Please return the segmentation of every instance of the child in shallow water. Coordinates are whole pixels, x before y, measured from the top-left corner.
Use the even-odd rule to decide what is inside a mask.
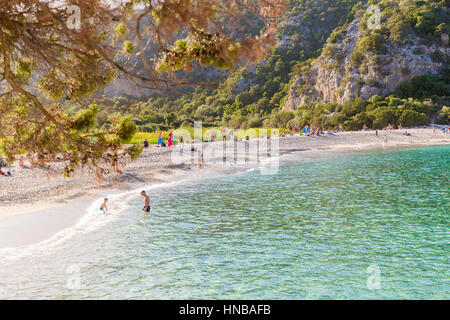
[[[102,204],[100,208],[100,213],[108,214],[107,213],[108,210],[107,207],[108,198],[104,198],[104,202]]]

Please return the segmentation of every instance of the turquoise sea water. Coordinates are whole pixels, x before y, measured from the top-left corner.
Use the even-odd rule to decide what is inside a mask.
[[[0,298],[29,298],[198,299],[450,299],[449,245],[450,209],[449,177],[450,171],[450,146],[340,155],[331,158],[284,161],[277,175],[264,176],[255,171],[154,189],[150,192],[153,210],[145,219],[141,214],[142,198],[131,194],[110,204],[120,206],[95,229],[81,232],[58,244],[12,260],[4,259],[0,263]]]

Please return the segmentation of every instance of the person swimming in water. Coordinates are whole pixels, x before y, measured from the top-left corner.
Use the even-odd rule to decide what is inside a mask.
[[[108,198],[104,198],[104,202],[102,204],[100,208],[100,212],[106,214],[107,214],[108,211],[107,206]]]
[[[141,191],[141,194],[144,198],[144,203],[145,201],[143,211],[145,213],[149,213],[151,208],[150,206],[150,202],[149,197],[146,193],[145,191]]]

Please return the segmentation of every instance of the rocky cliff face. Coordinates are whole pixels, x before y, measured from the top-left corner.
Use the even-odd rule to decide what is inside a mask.
[[[333,43],[328,42],[324,48],[320,57],[314,61],[309,69],[300,75],[295,76],[292,81],[284,109],[292,111],[304,104],[313,103],[337,103],[341,104],[356,96],[366,99],[376,95],[385,96],[394,91],[405,81],[424,74],[438,74],[443,66],[442,57],[446,54],[444,47],[422,45],[420,39],[413,35],[409,35],[408,41],[403,45],[397,45],[386,39],[384,45],[382,54],[364,53],[361,64],[356,66],[351,60],[351,56],[363,34],[359,26],[361,20],[355,20],[344,29],[341,38]]]
[[[162,90],[152,89],[146,89],[150,85],[147,83],[141,83],[132,79],[128,78],[124,76],[120,76],[108,84],[106,88],[99,92],[99,95],[103,94],[108,97],[127,96],[136,98],[147,97],[157,93],[161,94],[168,91],[164,91],[164,86],[161,84]],[[201,68],[197,67],[193,72],[189,73],[177,72],[180,74],[178,79],[182,79],[185,82],[192,83],[192,85],[196,85],[198,83],[202,83],[215,82],[225,77],[228,71],[224,70],[215,69],[212,67],[205,67]]]

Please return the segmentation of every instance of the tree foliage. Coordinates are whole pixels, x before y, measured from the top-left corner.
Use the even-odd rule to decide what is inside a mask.
[[[136,130],[136,124],[130,119],[115,117],[108,127],[94,128],[95,120],[100,111],[95,105],[71,115],[65,114],[62,105],[68,102],[86,103],[92,93],[101,88],[117,76],[125,76],[134,81],[135,85],[150,88],[171,87],[181,85],[182,81],[175,78],[172,71],[189,67],[194,63],[222,68],[233,68],[235,63],[260,60],[273,44],[275,30],[272,24],[285,8],[282,0],[253,0],[242,2],[235,0],[193,0],[189,1],[169,0],[156,1],[140,0],[129,0],[112,7],[108,1],[96,0],[1,0],[0,12],[0,152],[11,162],[20,154],[27,153],[33,165],[44,166],[59,156],[65,161],[64,173],[68,175],[81,166],[95,168],[97,174],[105,174],[109,163],[135,158],[140,149],[136,147],[122,147]],[[240,36],[232,32],[235,20],[245,15],[257,18],[267,24],[260,34]],[[140,68],[136,68],[136,58],[140,59]]]

